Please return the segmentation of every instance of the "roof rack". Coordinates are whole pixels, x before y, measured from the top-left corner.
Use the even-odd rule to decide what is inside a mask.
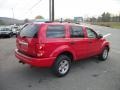
[[[45,21],[45,23],[52,23],[52,21]]]

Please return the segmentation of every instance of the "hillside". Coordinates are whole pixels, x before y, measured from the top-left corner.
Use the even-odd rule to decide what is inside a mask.
[[[23,20],[19,20],[11,18],[5,17],[0,17],[0,25],[3,24],[7,25],[16,24],[23,24],[25,22]]]

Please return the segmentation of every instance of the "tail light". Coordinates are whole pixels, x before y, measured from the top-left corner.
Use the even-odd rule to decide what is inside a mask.
[[[36,53],[37,57],[42,57],[44,53],[44,46],[46,45],[42,44],[36,44]]]

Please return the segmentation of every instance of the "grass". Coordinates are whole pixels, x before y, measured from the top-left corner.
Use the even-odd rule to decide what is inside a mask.
[[[92,24],[103,26],[114,28],[120,29],[120,22],[95,22]]]

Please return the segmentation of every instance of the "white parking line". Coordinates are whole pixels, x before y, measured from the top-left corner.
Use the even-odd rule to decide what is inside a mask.
[[[105,35],[104,34],[103,38],[107,37],[111,35],[111,33],[109,33]]]

